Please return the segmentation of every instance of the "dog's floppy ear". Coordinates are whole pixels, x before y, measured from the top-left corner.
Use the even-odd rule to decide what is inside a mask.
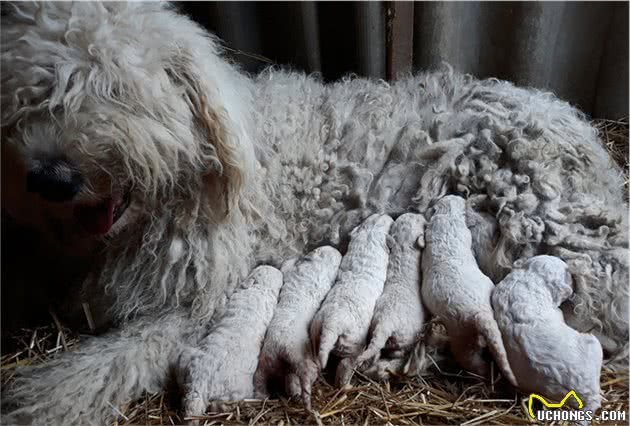
[[[203,177],[211,198],[222,198],[225,203],[224,217],[228,215],[233,208],[237,208],[239,196],[243,183],[243,163],[239,161],[240,156],[238,151],[239,147],[234,139],[236,135],[231,134],[226,124],[227,119],[225,111],[219,112],[211,108],[205,95],[200,95],[197,102],[193,103],[193,113],[207,135],[209,142],[214,149],[218,163],[214,169]]]
[[[208,159],[208,169],[203,178],[210,200],[221,200],[221,207],[217,213],[216,209],[217,205],[212,206],[220,219],[224,219],[235,209],[239,207],[239,199],[248,171],[249,164],[247,149],[253,149],[250,141],[242,140],[248,137],[243,132],[238,121],[246,118],[240,116],[232,117],[233,111],[230,111],[219,91],[211,87],[211,83],[200,76],[206,74],[188,58],[179,58],[175,66],[167,70],[170,79],[177,84],[183,86],[187,102],[192,112],[197,132],[203,139],[201,146],[203,157]],[[231,80],[218,83],[232,84]],[[212,79],[213,75],[209,74],[207,78]]]

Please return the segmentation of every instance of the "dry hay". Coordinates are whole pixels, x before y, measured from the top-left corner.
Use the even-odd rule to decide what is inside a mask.
[[[599,131],[603,143],[613,158],[623,169],[625,176],[625,190],[626,200],[628,200],[629,180],[629,151],[628,128],[628,117],[617,120],[600,119],[593,122],[595,126]]]
[[[222,412],[209,412],[206,416],[198,418],[201,424],[269,424],[287,426],[293,424],[445,424],[476,425],[485,424],[504,425],[533,424],[527,413],[527,395],[517,393],[503,380],[493,375],[490,381],[459,371],[454,366],[447,371],[432,367],[423,377],[407,378],[401,377],[385,383],[377,383],[356,373],[352,386],[337,390],[320,377],[313,390],[313,408],[320,414],[316,417],[305,412],[300,402],[283,399],[250,400],[224,405]],[[70,350],[81,342],[79,335],[63,328],[54,317],[52,325],[28,330],[10,337],[4,336],[1,361],[2,385],[9,381],[16,366],[42,362],[61,351]],[[167,425],[182,424],[186,421],[177,407],[178,393],[174,390],[148,395],[120,408],[118,425],[144,424],[149,425]],[[603,120],[594,121],[607,148],[626,173],[626,197],[628,188],[628,118],[619,121]],[[621,410],[628,414],[629,388],[628,370],[614,372],[604,367],[601,379],[601,386],[604,397],[602,409]]]
[[[228,404],[219,412],[211,412],[206,416],[197,418],[201,424],[270,424],[279,425],[304,424],[456,424],[467,425],[492,424],[500,425],[529,424],[526,395],[518,394],[502,379],[495,377],[487,382],[473,375],[454,370],[446,371],[433,368],[425,376],[416,378],[399,378],[390,382],[377,383],[363,376],[355,377],[354,386],[337,389],[328,384],[323,378],[316,383],[313,393],[313,407],[319,414],[318,418],[310,415],[303,410],[300,402],[283,399],[251,400]],[[80,343],[79,337],[68,330],[51,326],[27,330],[10,338],[16,346],[14,352],[2,356],[2,383],[9,381],[15,366],[42,362],[64,349],[64,344],[70,350]],[[177,391],[169,391],[149,395],[120,408],[118,425],[144,424],[149,425],[163,425],[184,424],[185,420],[177,409]],[[628,411],[629,385],[628,370],[616,372],[604,369],[601,381],[605,399],[603,409]]]

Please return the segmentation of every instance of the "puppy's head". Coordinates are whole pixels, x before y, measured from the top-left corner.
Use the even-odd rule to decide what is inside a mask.
[[[254,167],[253,149],[248,133],[249,82],[220,57],[215,41],[189,20],[160,3],[45,2],[41,4],[29,3],[3,4],[1,53],[2,200],[3,211],[22,223],[34,227],[65,248],[83,250],[97,241],[116,238],[124,229],[155,216],[171,215],[181,221],[190,211],[216,221],[225,220],[238,205],[239,195]]]
[[[559,258],[554,256],[544,255],[539,255],[525,260],[519,267],[519,260],[515,264],[516,267],[526,269],[529,273],[533,273],[539,276],[541,281],[545,284],[553,299],[558,305],[566,300],[573,292],[573,283],[571,275],[568,270],[566,263]]]

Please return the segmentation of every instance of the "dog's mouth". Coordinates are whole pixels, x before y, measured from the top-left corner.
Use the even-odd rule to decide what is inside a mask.
[[[106,235],[112,227],[122,216],[129,206],[131,199],[130,192],[127,190],[123,196],[117,195],[113,195],[103,201],[96,204],[83,204],[74,206],[74,217],[78,224],[87,232],[94,235]]]

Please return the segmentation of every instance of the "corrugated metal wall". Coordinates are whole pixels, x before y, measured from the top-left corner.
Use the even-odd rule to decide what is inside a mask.
[[[494,76],[521,84],[550,90],[575,104],[594,117],[615,118],[628,115],[628,2],[277,2],[181,2],[181,9],[224,40],[235,51],[234,56],[249,71],[256,72],[272,63],[288,65],[309,72],[321,72],[325,80],[334,80],[350,72],[372,77],[392,79],[401,73],[415,70],[436,68],[443,61],[449,62],[455,69],[482,77]]]

